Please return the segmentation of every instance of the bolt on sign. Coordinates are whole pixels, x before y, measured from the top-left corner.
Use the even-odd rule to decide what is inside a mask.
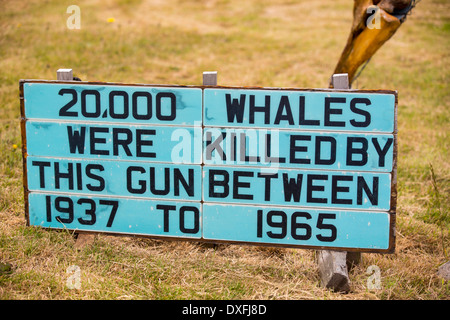
[[[21,80],[20,85],[26,214],[27,224],[49,228],[201,241],[370,252],[393,252],[395,243],[397,127],[396,122],[397,93],[393,91],[311,89],[247,88],[208,86],[171,86],[29,80]]]

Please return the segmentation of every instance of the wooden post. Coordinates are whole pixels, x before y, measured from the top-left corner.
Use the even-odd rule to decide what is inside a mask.
[[[206,71],[208,72],[203,72],[203,85],[206,86],[217,86],[217,71]]]
[[[348,293],[350,290],[350,280],[348,274],[348,270],[353,266],[359,263],[361,259],[361,253],[359,252],[331,251],[333,250],[322,250],[317,252],[317,256],[322,285],[337,292],[343,292]],[[334,74],[332,78],[332,84],[334,89],[349,89],[349,83],[348,74]]]
[[[336,89],[349,89],[349,83],[348,74],[344,73],[345,74],[335,74],[332,76],[332,80],[333,88]]]
[[[79,249],[85,246],[94,242],[94,236],[93,234],[81,233],[74,233],[74,236],[76,240],[75,244],[75,248]],[[64,81],[74,81],[73,73],[73,69],[58,69],[57,72],[57,80]]]

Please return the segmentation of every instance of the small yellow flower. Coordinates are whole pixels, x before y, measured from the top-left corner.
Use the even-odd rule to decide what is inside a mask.
[[[111,23],[115,22],[115,19],[111,17],[107,19],[108,24],[109,23]]]
[[[12,147],[14,150],[18,148],[18,145],[17,144],[13,144]]]

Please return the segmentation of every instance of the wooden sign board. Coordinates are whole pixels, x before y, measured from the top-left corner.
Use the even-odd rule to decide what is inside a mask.
[[[397,138],[396,119],[397,94],[393,91],[331,90],[314,90],[204,86],[174,86],[28,80],[22,80],[20,84],[26,213],[28,224],[48,228],[205,241],[368,252],[393,252],[395,243],[396,169]]]

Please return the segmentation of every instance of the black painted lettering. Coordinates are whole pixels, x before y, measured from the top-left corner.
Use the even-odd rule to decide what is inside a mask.
[[[169,232],[169,211],[173,211],[176,210],[176,206],[172,205],[166,205],[158,204],[157,206],[156,204],[156,209],[161,210],[163,210],[163,231],[165,232]]]
[[[285,212],[281,211],[272,210],[267,213],[267,225],[268,225],[273,228],[278,228],[280,229],[280,233],[275,233],[271,231],[268,231],[267,234],[270,238],[278,239],[282,239],[286,237],[287,233],[287,216]],[[279,220],[280,217],[280,222],[275,220]]]
[[[216,198],[226,198],[229,194],[229,175],[227,171],[223,170],[216,170],[213,169],[209,170],[209,197]],[[216,191],[216,187],[222,187],[223,191],[222,192],[218,192]],[[222,180],[216,180],[216,176],[223,176]]]
[[[152,115],[152,97],[150,93],[148,92],[142,91],[137,91],[133,93],[132,98],[132,113],[134,118],[140,120],[147,120],[151,119]],[[144,109],[145,112],[141,113],[137,112],[140,110],[138,100],[139,97],[144,98],[145,98],[146,102]]]
[[[164,178],[158,177],[158,179],[157,180],[155,167],[150,167],[150,184],[149,182],[150,190],[151,192],[156,195],[167,195],[170,191],[170,169],[168,168],[164,168]],[[159,191],[156,187],[156,181],[161,182],[161,180],[164,184],[164,185],[163,189],[159,189]]]
[[[51,165],[51,163],[46,161],[32,161],[32,165],[34,166],[38,166],[39,168],[39,172],[40,188],[45,188],[45,167],[50,167]]]
[[[265,98],[265,105],[263,106],[255,106],[255,95],[250,95],[250,100],[249,104],[250,106],[249,123],[254,125],[255,121],[255,113],[258,112],[264,113],[264,124],[270,124],[270,95],[266,95]]]
[[[156,131],[151,129],[137,129],[136,132],[136,155],[137,157],[150,158],[156,158],[156,153],[152,152],[148,152],[142,151],[143,147],[146,146],[153,146],[153,141],[151,140],[146,140],[145,141],[144,136],[152,136],[156,134]]]
[[[348,137],[347,140],[346,164],[350,166],[363,166],[367,163],[368,157],[368,152],[367,154],[368,146],[368,142],[366,138],[362,137]],[[358,160],[354,160],[354,155],[360,155],[360,159]],[[359,148],[354,146],[355,143],[361,144]]]
[[[70,108],[74,106],[77,102],[77,94],[76,90],[72,89],[61,89],[58,93],[59,95],[70,94],[72,95],[72,100],[69,101],[66,105],[61,108],[59,112],[59,116],[77,117],[78,113],[75,111],[68,111]]]
[[[368,197],[368,198],[372,205],[378,205],[379,182],[379,177],[373,177],[372,185],[372,189],[371,191],[364,177],[359,176],[357,179],[357,204],[359,205],[363,205],[364,201],[363,200],[363,191]]]
[[[77,190],[81,190],[83,189],[82,176],[82,167],[81,163],[76,163],[76,170],[75,168],[76,174]]]
[[[291,135],[290,138],[290,163],[306,164],[310,164],[311,160],[310,159],[302,158],[297,158],[296,155],[297,152],[307,152],[307,147],[305,146],[297,146],[296,142],[299,141],[311,141],[311,136],[309,135]]]
[[[288,121],[289,124],[293,126],[294,122],[291,108],[288,96],[282,96],[280,100],[279,106],[277,112],[275,119],[274,124],[278,124],[282,121]]]
[[[229,144],[229,148],[227,149],[229,152],[229,160],[232,161],[236,161],[237,159],[237,138],[236,133],[232,132],[229,135],[229,140],[228,138]],[[225,157],[226,157],[225,153],[224,156]]]
[[[213,151],[216,151],[222,160],[226,160],[226,156],[221,145],[220,145],[225,138],[227,133],[223,132],[222,132],[219,137],[217,137],[212,143],[212,134],[209,130],[206,133],[206,138],[205,145],[206,143],[206,148],[205,152],[207,160],[211,160]]]
[[[297,174],[297,175],[296,179],[292,178],[289,178],[287,173],[283,173],[283,187],[285,202],[289,202],[293,200],[295,202],[299,202],[300,200],[301,193],[301,189],[303,178],[303,174]]]
[[[48,195],[44,198],[46,198],[46,214],[47,222],[52,222],[52,213],[51,204],[52,206],[51,196]]]
[[[89,219],[81,218],[77,219],[80,224],[85,225],[94,225],[96,222],[96,203],[94,200],[87,198],[80,198],[76,203],[79,205],[87,204],[89,207],[85,209],[85,214],[89,215],[90,217]]]
[[[257,236],[258,238],[262,238],[263,228],[263,212],[260,208],[258,211],[257,209]]]
[[[336,146],[336,139],[330,136],[318,136],[316,137],[315,146],[315,164],[322,165],[331,165],[335,163],[336,159],[336,151],[337,153]],[[323,146],[322,142],[328,142],[329,144],[328,155],[329,153],[329,159],[324,159],[322,158],[322,154],[325,148]]]
[[[325,187],[322,185],[317,185],[313,183],[317,180],[321,180],[324,181],[328,180],[328,175],[309,174],[307,176],[307,203],[327,203],[327,198],[319,198],[313,197],[313,192],[316,191],[324,191]]]
[[[336,219],[336,214],[320,213],[319,213],[316,227],[320,230],[325,230],[327,229],[331,231],[329,236],[325,236],[321,234],[316,235],[316,237],[319,241],[326,242],[333,242],[337,237],[337,227],[332,224],[327,224],[323,223],[324,218],[325,219]]]
[[[200,216],[198,208],[193,206],[182,206],[180,209],[179,215],[179,219],[180,231],[184,233],[193,234],[195,234],[199,232],[200,228],[200,223],[199,225],[200,217]],[[194,224],[192,228],[187,228],[185,224],[185,220],[186,220],[185,216],[186,212],[192,212],[194,216],[193,215],[194,220]]]
[[[171,121],[175,119],[176,117],[176,95],[170,92],[161,92],[156,95],[156,116],[159,120],[166,121]],[[162,112],[162,100],[163,98],[171,100],[170,101],[170,113],[167,115],[163,115]]]
[[[89,164],[87,165],[86,166],[86,175],[90,178],[98,182],[97,186],[90,184],[90,183],[86,185],[87,189],[91,191],[103,191],[105,188],[105,180],[100,176],[92,172],[95,171],[104,171],[104,167],[102,165],[98,164]]]
[[[69,147],[70,153],[75,153],[84,154],[85,139],[86,133],[86,127],[82,126],[80,130],[76,130],[74,131],[72,126],[67,126],[68,137]]]
[[[58,222],[65,224],[69,224],[73,222],[74,216],[74,208],[72,198],[59,196],[55,198],[55,203],[54,201],[55,208],[59,213],[63,213],[68,215],[67,217],[57,216],[55,217]],[[60,204],[64,203],[68,205],[67,206],[63,205]]]
[[[339,183],[341,181],[353,181],[353,177],[351,176],[339,175],[333,175],[332,177],[331,198],[331,203],[336,204],[347,204],[351,205],[352,203],[352,199],[346,199],[338,198],[338,193],[343,192],[344,192],[348,193],[350,189],[348,186],[340,186]]]
[[[133,138],[131,130],[126,128],[113,128],[112,131],[113,151],[113,155],[118,157],[119,153],[119,146],[121,146],[127,156],[132,156],[132,154],[129,148],[129,144],[131,144],[133,140]]]
[[[387,153],[391,146],[393,142],[393,138],[388,138],[385,145],[384,146],[382,150],[379,144],[377,138],[372,138],[372,142],[379,156],[378,166],[380,167],[384,167],[385,165],[385,158]]]
[[[305,106],[305,96],[300,96],[299,99],[299,125],[302,126],[302,125],[309,126],[319,126],[320,124],[320,120],[309,119],[305,119],[305,111],[306,113]]]
[[[181,172],[179,168],[175,168],[173,173],[174,177],[174,195],[179,197],[180,193],[180,182],[183,187],[185,191],[190,197],[194,197],[194,169],[189,169],[188,172],[188,183],[185,178]]]
[[[71,163],[67,163],[67,172],[61,172],[59,162],[54,162],[54,167],[55,189],[60,189],[60,179],[68,179],[68,188],[69,190],[73,190],[74,181],[73,176],[73,164]]]
[[[138,180],[138,183],[139,187],[134,187],[133,182],[134,181],[133,177],[133,173],[136,172],[141,173],[141,174],[145,173],[145,169],[141,167],[137,166],[131,166],[127,168],[126,173],[126,183],[128,192],[132,194],[141,194],[145,193],[146,189],[146,181],[144,180]]]
[[[304,219],[309,220],[313,217],[307,212],[294,212],[291,217],[291,234],[293,239],[298,240],[309,240],[311,237],[312,233],[312,229],[310,225],[306,223],[301,223],[297,222],[297,218],[306,218]],[[297,233],[299,229],[305,229],[304,234],[299,234]]]
[[[265,145],[266,145],[264,158],[266,163],[285,163],[286,161],[287,160],[283,157],[279,157],[271,156],[272,150],[272,138],[271,134],[265,134]],[[276,147],[278,147],[277,153],[279,154],[279,143],[275,143]]]
[[[106,144],[106,138],[98,137],[97,137],[96,133],[107,133],[109,132],[109,128],[99,127],[90,127],[89,134],[90,132],[90,153],[93,155],[109,155],[109,151],[107,150],[101,150],[97,149],[97,144]]]
[[[124,91],[118,91],[114,90],[110,92],[109,97],[109,113],[112,119],[125,119],[128,117],[129,113],[129,99],[128,94]],[[121,97],[122,103],[121,102],[122,108],[122,113],[118,112],[117,112],[116,108],[117,109],[115,101],[116,101],[115,97]]]
[[[248,137],[245,133],[241,132],[239,136],[240,152],[240,159],[241,161],[250,162],[254,162],[259,163],[260,161],[260,156],[248,155],[246,153],[247,149],[249,152],[253,149],[247,147],[247,137],[249,138],[249,142],[248,145],[251,146],[258,143],[259,142],[256,136],[257,135],[248,135]],[[256,152],[255,148],[253,150]]]
[[[271,187],[271,182],[270,180],[274,178],[278,178],[278,174],[269,174],[258,172],[257,177],[260,178],[264,178],[265,182],[264,186],[265,192],[264,200],[266,201],[270,201]]]
[[[96,90],[83,90],[81,93],[81,112],[84,117],[89,118],[97,118],[99,117],[101,112],[100,99],[100,93]],[[95,99],[94,107],[94,111],[88,111],[87,104],[87,96],[89,95],[93,95]]]

